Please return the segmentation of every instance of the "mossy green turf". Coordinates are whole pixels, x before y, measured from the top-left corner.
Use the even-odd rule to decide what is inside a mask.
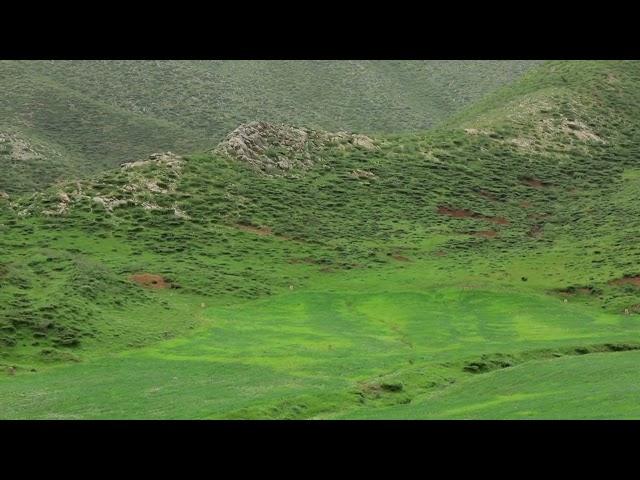
[[[446,416],[449,395],[457,397],[450,415],[513,417],[509,410],[492,410],[491,383],[519,394],[534,417],[635,417],[634,390],[620,387],[616,409],[607,410],[601,400],[572,413],[548,401],[535,377],[541,368],[559,369],[547,393],[558,392],[555,381],[592,361],[606,363],[608,375],[626,383],[631,352],[614,352],[638,347],[640,289],[610,281],[639,273],[640,248],[637,244],[640,136],[640,65],[636,62],[552,62],[542,65],[437,129],[422,133],[378,136],[379,150],[327,148],[318,153],[324,160],[299,178],[267,178],[230,159],[202,154],[187,157],[178,177],[160,167],[139,173],[178,186],[170,194],[147,194],[160,210],[129,206],[109,212],[93,202],[78,201],[63,215],[45,216],[41,211],[55,207],[60,194],[78,188],[75,182],[61,183],[43,193],[0,202],[0,343],[0,362],[16,372],[0,379],[0,418],[341,418]],[[118,195],[134,173],[117,169],[93,178],[80,186],[92,195]],[[165,276],[176,288],[146,291],[126,278],[142,271]],[[611,379],[594,363],[602,382],[582,385],[584,395],[605,398]],[[240,229],[237,225],[270,226],[273,234],[264,236]],[[567,384],[566,396],[580,396],[580,383]],[[376,178],[356,178],[353,170],[370,171]],[[173,215],[173,204],[188,214],[189,219]],[[466,218],[451,218],[446,211],[465,211]],[[466,384],[478,394],[464,394]]]

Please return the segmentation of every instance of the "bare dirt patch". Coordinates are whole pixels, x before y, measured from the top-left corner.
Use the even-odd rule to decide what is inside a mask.
[[[394,259],[398,261],[407,262],[411,261],[410,260],[409,258],[399,254],[391,254],[390,256]]]
[[[439,206],[437,212],[437,213],[450,216],[456,218],[475,218],[481,215],[469,210],[453,208],[445,206]]]
[[[640,287],[640,276],[625,276],[625,277],[618,279],[613,280],[609,282],[609,284],[614,285],[632,285]]]
[[[507,225],[510,223],[509,220],[504,217],[483,217],[483,219],[495,224],[502,225]]]
[[[171,284],[163,277],[159,275],[144,273],[140,274],[135,274],[130,276],[129,280],[134,282],[141,286],[146,288],[157,289],[163,289],[170,288]]]
[[[470,235],[482,238],[494,238],[497,236],[497,232],[493,230],[487,230],[483,231],[469,232]]]
[[[475,212],[466,209],[462,209],[454,208],[446,206],[438,206],[437,213],[444,215],[450,216],[456,218],[472,218],[482,220],[501,225],[507,225],[510,223],[509,220],[504,217],[494,217],[488,216]]]

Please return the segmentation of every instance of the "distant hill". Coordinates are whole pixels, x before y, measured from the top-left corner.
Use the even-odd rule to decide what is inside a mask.
[[[84,176],[158,150],[168,150],[186,153],[210,148],[240,124],[252,121],[279,122],[333,131],[348,130],[367,133],[414,131],[430,128],[496,88],[512,81],[539,62],[525,61],[0,61],[0,136],[17,137],[39,153],[29,158],[11,155],[12,141],[0,142],[0,161],[3,169],[0,190],[10,194],[35,190],[63,178]]]

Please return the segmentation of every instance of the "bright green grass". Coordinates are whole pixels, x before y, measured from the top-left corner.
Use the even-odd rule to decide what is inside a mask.
[[[339,418],[417,419],[640,419],[640,382],[638,366],[640,352],[619,352],[537,361],[480,375],[442,391],[416,400],[409,405],[395,406],[372,411],[355,411]]]
[[[366,417],[370,409],[385,405],[407,402],[423,393],[473,376],[462,369],[464,363],[487,353],[515,354],[534,350],[586,346],[603,343],[632,341],[640,335],[640,322],[628,322],[625,318],[578,305],[565,304],[552,297],[491,288],[437,287],[428,272],[417,267],[324,281],[320,290],[293,291],[273,298],[225,307],[206,307],[202,313],[204,324],[190,335],[134,350],[69,366],[54,367],[35,374],[25,374],[0,380],[1,418],[290,418],[329,417],[353,410]],[[401,393],[370,394],[366,387],[386,382],[404,384]],[[376,275],[383,275],[389,282],[389,289],[382,287]]]

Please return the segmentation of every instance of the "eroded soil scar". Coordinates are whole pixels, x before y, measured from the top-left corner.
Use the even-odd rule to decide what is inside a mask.
[[[609,284],[614,285],[632,285],[640,287],[640,275],[636,275],[632,276],[625,276],[622,278],[613,280],[609,282]]]
[[[129,280],[143,287],[153,289],[164,289],[171,288],[171,284],[162,276],[148,273],[142,273],[138,274],[130,275]]]

